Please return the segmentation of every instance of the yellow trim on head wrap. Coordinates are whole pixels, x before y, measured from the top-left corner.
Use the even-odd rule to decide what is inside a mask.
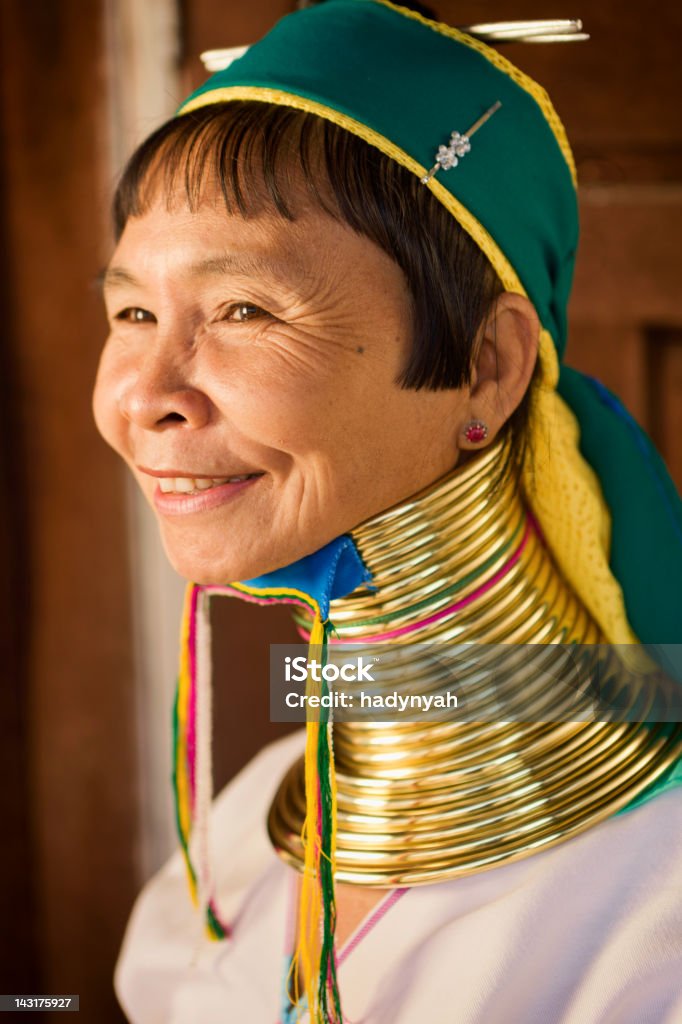
[[[476,51],[516,83],[536,101],[556,139],[568,166],[574,184],[577,188],[577,174],[573,155],[564,126],[546,90],[498,52],[483,42],[456,28],[435,20],[429,19],[415,11],[390,2],[390,0],[373,0],[377,3],[423,25]]]
[[[535,390],[530,421],[530,458],[524,461],[522,480],[527,499],[561,571],[602,630],[608,642],[622,645],[639,643],[626,617],[622,588],[609,568],[610,518],[598,478],[578,449],[579,429],[577,418],[556,390],[560,367],[554,342],[546,329],[541,327],[538,357],[541,372]],[[367,142],[421,178],[428,170],[388,139],[362,123],[322,103],[283,90],[252,86],[222,87],[195,97],[181,108],[180,114],[217,103],[239,100],[249,100],[294,108],[324,118]],[[507,291],[528,297],[516,271],[485,227],[434,177],[427,186],[486,255]],[[480,50],[506,72],[513,66],[494,51],[457,30],[442,26],[444,32]],[[515,78],[521,76],[547,116],[546,104],[553,113],[553,108],[543,90],[515,68]],[[414,12],[403,12],[433,27],[432,23]],[[566,139],[564,152],[570,167],[574,166]],[[554,113],[564,139],[563,126]],[[387,6],[394,6],[385,0],[379,0]],[[545,97],[546,103],[538,98],[538,93]]]

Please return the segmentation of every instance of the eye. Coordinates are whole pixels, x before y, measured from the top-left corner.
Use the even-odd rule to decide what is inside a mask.
[[[156,319],[154,315],[147,310],[137,307],[127,307],[115,315],[114,319],[118,321],[132,324],[145,323],[155,323]]]
[[[273,317],[267,311],[255,305],[248,303],[234,303],[227,308],[221,319],[230,322],[242,323],[265,317],[269,318]]]

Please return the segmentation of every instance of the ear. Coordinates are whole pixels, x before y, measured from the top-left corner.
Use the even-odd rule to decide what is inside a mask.
[[[473,364],[469,398],[458,435],[458,446],[462,451],[479,450],[492,441],[520,403],[530,383],[537,357],[540,329],[539,319],[531,302],[525,297],[516,293],[504,292],[498,297],[490,314],[480,332]],[[482,421],[488,429],[485,441],[469,441],[463,433],[471,419]]]

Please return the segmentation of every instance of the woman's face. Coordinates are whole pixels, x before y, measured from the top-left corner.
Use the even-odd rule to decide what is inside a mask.
[[[467,391],[403,390],[395,383],[406,362],[411,338],[411,308],[404,275],[376,244],[304,202],[292,223],[267,208],[248,219],[227,213],[221,197],[207,195],[196,213],[179,198],[169,211],[164,200],[128,222],[106,273],[105,296],[110,332],[100,362],[94,397],[95,419],[104,438],[125,459],[157,517],[167,555],[180,574],[201,584],[244,580],[293,562],[441,476],[457,463],[457,436],[466,419]]]

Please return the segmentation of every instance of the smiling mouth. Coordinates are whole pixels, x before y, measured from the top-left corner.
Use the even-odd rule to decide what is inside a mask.
[[[190,495],[208,491],[229,484],[240,483],[265,475],[259,472],[228,477],[211,478],[203,477],[198,478],[184,477],[164,477],[158,478],[158,484],[160,491],[164,494],[173,494]]]

